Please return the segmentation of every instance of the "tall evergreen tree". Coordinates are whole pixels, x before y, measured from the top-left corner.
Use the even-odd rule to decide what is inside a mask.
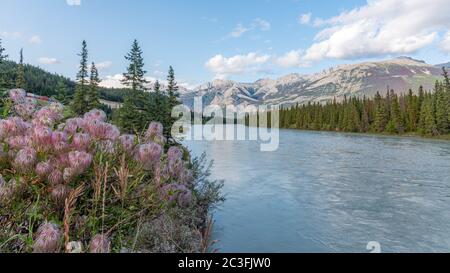
[[[433,104],[432,99],[430,96],[426,96],[424,100],[422,105],[420,117],[419,129],[422,134],[429,135],[437,135],[438,133],[434,115],[433,110]]]
[[[26,85],[24,68],[23,49],[21,49],[20,52],[20,56],[19,63],[17,67],[16,88],[26,89]]]
[[[3,74],[1,72],[0,75],[0,97],[4,95],[6,87],[6,81]],[[0,37],[0,64],[2,64],[8,57],[9,56],[4,53],[5,51],[5,49],[2,44],[2,40]]]
[[[401,113],[398,97],[394,92],[393,89],[390,94],[390,119],[386,127],[386,131],[390,133],[404,133],[404,126],[402,118]]]
[[[99,87],[100,82],[101,82],[99,78],[98,70],[96,67],[94,62],[93,61],[91,65],[90,78],[89,87],[86,98],[87,98],[87,110],[97,109],[101,106],[100,102]]]
[[[60,103],[67,104],[69,100],[68,96],[67,87],[65,83],[62,79],[60,79],[57,84],[56,91],[56,97],[55,97]]]
[[[447,94],[445,90],[445,85],[443,85],[437,82],[436,85],[434,94],[435,100],[435,106],[436,126],[439,133],[444,133],[442,134],[448,133],[449,127],[448,112],[448,99]],[[446,72],[444,69],[444,76],[446,76]]]
[[[376,110],[374,124],[374,131],[377,132],[384,132],[385,129],[389,119],[386,106],[383,103],[383,101],[380,94],[378,93],[377,93],[375,98]]]
[[[8,57],[9,56],[4,53],[5,51],[5,49],[2,44],[2,40],[0,37],[0,64],[8,58]]]
[[[145,75],[143,53],[137,40],[134,40],[131,50],[125,57],[125,58],[129,63],[127,70],[123,75],[122,83],[131,89],[125,97],[125,101],[118,115],[118,123],[121,128],[127,131],[133,132],[134,131],[142,131],[150,121],[151,116],[149,115],[150,101],[149,95],[145,92],[146,88],[145,85],[149,82],[145,79]]]
[[[145,91],[146,89],[145,85],[149,82],[144,77],[146,72],[144,69],[144,64],[143,53],[141,49],[137,40],[134,40],[131,50],[125,57],[126,60],[129,61],[129,65],[127,68],[127,72],[123,74],[122,82],[125,86],[129,87],[134,91]]]
[[[88,57],[87,42],[83,39],[81,52],[79,55],[81,58],[79,70],[76,77],[77,83],[74,99],[72,104],[72,108],[75,113],[79,115],[84,114],[87,110],[87,103],[86,98],[88,87]]]
[[[174,70],[172,66],[170,66],[167,79],[168,82],[167,91],[169,98],[169,105],[171,109],[176,106],[180,104],[179,100],[179,96],[178,92],[179,88],[175,79],[175,75]]]

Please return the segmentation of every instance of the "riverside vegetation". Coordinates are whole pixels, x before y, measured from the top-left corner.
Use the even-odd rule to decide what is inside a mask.
[[[449,138],[450,128],[450,81],[447,71],[443,68],[443,82],[437,81],[433,92],[425,92],[421,86],[416,94],[411,90],[405,95],[397,95],[393,90],[389,90],[383,98],[378,92],[374,98],[359,98],[355,97],[349,98],[345,97],[343,101],[337,102],[337,100],[325,104],[317,103],[309,103],[280,110],[280,126],[283,128],[324,131],[333,131],[367,133],[410,134],[416,134],[427,136]]]
[[[204,155],[199,158],[192,158],[187,150],[171,138],[169,134],[173,121],[168,114],[171,106],[177,102],[174,72],[170,68],[168,93],[162,92],[156,83],[156,92],[146,92],[142,53],[136,40],[133,44],[133,49],[127,57],[131,64],[124,76],[124,83],[127,87],[125,105],[119,111],[106,113],[98,109],[100,93],[98,72],[94,63],[88,65],[87,43],[83,41],[80,66],[73,98],[58,92],[63,103],[38,101],[28,97],[23,89],[5,90],[6,82],[12,82],[4,73],[0,75],[1,94],[0,147],[0,252],[70,253],[147,252],[167,253],[180,252],[207,252],[213,243],[210,238],[212,228],[211,209],[224,200],[220,193],[223,183],[209,179],[211,165],[206,162]],[[15,87],[25,88],[23,54],[17,67]],[[0,42],[0,63],[6,62],[6,56]],[[58,84],[64,90],[64,84]]]

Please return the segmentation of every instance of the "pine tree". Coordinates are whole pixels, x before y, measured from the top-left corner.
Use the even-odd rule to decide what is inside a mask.
[[[390,119],[386,127],[386,131],[390,133],[404,133],[404,125],[402,120],[400,107],[398,97],[394,92],[393,89],[390,94],[390,106],[391,106],[390,110],[391,116],[390,114]]]
[[[445,90],[445,86],[437,82],[435,88],[434,96],[435,98],[435,107],[436,125],[438,132],[443,134],[448,133],[449,126],[448,113],[448,105],[447,94]],[[444,68],[444,77],[446,76],[446,72]]]
[[[418,100],[416,96],[414,96],[413,91],[410,89],[407,96],[406,106],[407,124],[407,128],[409,132],[414,132],[417,130],[417,126],[420,109],[418,104]]]
[[[72,106],[74,112],[79,115],[84,114],[87,110],[87,106],[86,95],[88,87],[88,55],[87,44],[85,40],[83,40],[82,45],[82,50],[79,55],[81,58],[79,69],[76,79],[77,83],[75,94]]]
[[[57,96],[56,94],[56,99],[60,102],[64,104],[65,104],[68,102],[68,98],[67,89],[65,82],[61,79],[60,79],[57,84],[56,90]]]
[[[5,52],[5,48],[3,48],[2,44],[2,40],[0,37],[0,64],[8,58],[8,57],[9,56],[4,53]]]
[[[175,75],[174,70],[172,66],[170,66],[167,79],[168,82],[167,91],[169,98],[169,105],[171,109],[176,106],[180,104],[179,99],[178,88],[179,90],[177,83],[175,79]]]
[[[89,87],[86,98],[87,98],[87,108],[88,112],[90,110],[99,108],[101,106],[100,102],[99,87],[100,82],[101,82],[99,78],[98,70],[96,67],[94,62],[93,61],[91,65],[90,78]]]
[[[142,131],[145,125],[143,127],[142,123],[146,124],[145,123],[142,118],[142,114],[136,107],[131,96],[127,95],[125,98],[123,106],[120,109],[118,113],[118,119],[117,123],[124,131],[132,133],[138,132]]]
[[[425,135],[437,135],[438,133],[434,115],[433,112],[432,100],[429,96],[424,99],[421,110],[419,128],[420,132]]]
[[[5,52],[5,48],[3,48],[2,44],[2,40],[0,37],[0,64],[2,64],[8,57],[9,56],[4,53]],[[1,96],[5,93],[6,87],[6,85],[3,73],[1,73],[0,76],[0,96]]]
[[[119,110],[118,119],[119,126],[130,132],[137,131],[142,131],[150,121],[151,117],[151,113],[150,97],[148,93],[145,93],[146,89],[145,84],[148,83],[144,76],[145,76],[143,53],[137,40],[134,40],[131,50],[125,57],[125,59],[130,62],[127,68],[127,72],[123,74],[122,83],[131,89],[125,97],[125,101],[121,109]]]
[[[146,89],[145,84],[149,83],[145,78],[146,71],[144,70],[144,66],[143,53],[141,49],[137,40],[134,40],[131,50],[125,57],[126,60],[129,61],[129,65],[127,69],[127,72],[123,74],[122,83],[126,86],[130,87],[134,91],[145,91]]]
[[[18,65],[17,68],[16,87],[22,89],[26,89],[26,85],[24,68],[23,55],[23,49],[21,49],[20,52],[20,60]]]
[[[377,93],[375,98],[376,110],[374,124],[374,131],[377,132],[384,132],[389,119],[387,111],[386,112],[386,107],[383,103],[383,101],[380,94],[378,93]]]

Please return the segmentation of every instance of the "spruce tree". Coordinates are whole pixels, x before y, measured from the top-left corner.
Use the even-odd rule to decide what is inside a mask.
[[[424,99],[421,110],[419,128],[420,133],[424,134],[425,135],[437,135],[438,133],[434,115],[433,112],[433,104],[432,100],[433,99],[428,96],[424,98]]]
[[[127,68],[127,72],[123,74],[122,83],[133,91],[145,91],[146,89],[145,84],[149,83],[145,78],[146,71],[144,70],[144,66],[143,53],[141,49],[137,40],[134,40],[131,50],[125,57],[126,60],[129,61],[129,65]]]
[[[16,87],[22,89],[26,89],[25,73],[24,70],[23,49],[21,49],[20,52],[20,59],[17,68]]]
[[[81,58],[79,69],[79,71],[76,76],[77,84],[73,102],[72,104],[72,108],[75,113],[79,115],[86,113],[88,104],[87,106],[86,96],[88,88],[88,55],[87,44],[85,40],[83,40],[81,53],[79,55]]]
[[[89,87],[86,98],[87,98],[87,110],[97,109],[101,106],[100,102],[99,87],[100,82],[101,82],[99,78],[98,70],[96,67],[94,62],[92,62],[91,67],[90,76]]]
[[[5,52],[5,48],[3,48],[2,44],[2,40],[0,37],[0,64],[2,64],[8,57],[9,56],[4,53]],[[5,93],[5,89],[6,89],[5,85],[6,85],[3,73],[0,73],[0,96],[4,94],[2,93]]]
[[[68,98],[67,89],[65,82],[61,79],[60,79],[57,84],[56,91],[56,99],[61,103],[65,104],[68,102]]]
[[[5,48],[3,48],[2,41],[1,37],[0,40],[0,64],[8,58],[8,57],[9,56],[4,53],[5,52]]]
[[[390,106],[391,106],[390,110],[391,116],[390,114],[390,119],[386,127],[386,131],[390,133],[404,133],[404,125],[402,120],[400,107],[398,97],[393,91],[391,91],[390,98]]]
[[[378,93],[377,93],[375,98],[376,110],[375,116],[374,125],[373,127],[375,132],[384,132],[385,129],[389,119],[386,106],[383,103],[383,101],[380,94]]]
[[[167,91],[169,98],[169,105],[171,109],[176,106],[180,104],[179,100],[179,96],[178,92],[179,88],[175,79],[175,75],[174,70],[172,66],[170,66],[167,79],[168,82]]]
[[[448,106],[447,93],[445,92],[445,88],[442,84],[438,83],[437,82],[435,89],[434,95],[435,99],[435,106],[436,126],[438,131],[443,134],[448,133],[449,126],[448,115]],[[444,69],[444,76],[446,72]]]
[[[129,63],[127,70],[123,75],[122,83],[126,86],[130,88],[130,90],[126,96],[124,103],[118,114],[118,124],[125,130],[132,132],[144,130],[150,121],[151,117],[149,113],[151,107],[150,102],[149,94],[145,93],[146,89],[145,84],[148,83],[145,76],[143,53],[137,40],[134,40],[131,50],[125,57],[125,58]]]

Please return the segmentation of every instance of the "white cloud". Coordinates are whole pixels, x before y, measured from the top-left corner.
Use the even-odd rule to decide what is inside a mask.
[[[441,45],[441,49],[447,53],[450,53],[450,31],[448,31],[445,35],[440,45]]]
[[[41,36],[35,35],[33,36],[29,39],[29,42],[32,44],[40,44],[42,43],[42,39],[39,37]]]
[[[7,38],[18,39],[22,38],[22,33],[20,32],[11,32],[3,31],[1,32],[0,33],[0,37]]]
[[[124,86],[121,82],[122,78],[123,80],[123,75],[121,74],[116,74],[114,75],[109,75],[107,76],[101,81],[100,86],[108,88],[123,88]]]
[[[271,23],[267,21],[260,18],[256,18],[253,22],[253,26],[258,28],[262,31],[269,31],[271,28]]]
[[[230,34],[230,36],[234,38],[238,38],[242,36],[242,35],[250,30],[250,29],[245,27],[241,24],[238,24]]]
[[[70,6],[80,6],[81,4],[81,0],[66,0],[66,3]]]
[[[305,52],[304,61],[319,61],[325,59],[349,59],[380,56],[392,54],[411,54],[435,42],[439,32],[450,27],[450,7],[447,0],[439,0],[429,1],[425,4],[422,0],[368,0],[366,5],[340,14],[327,20],[317,19],[314,25],[325,28],[316,35],[316,42]]]
[[[111,67],[113,63],[110,61],[103,61],[105,62],[96,63],[95,65],[98,70],[103,70],[107,69]]]
[[[246,26],[241,23],[238,24],[228,36],[228,37],[237,38],[241,37],[244,34],[250,31],[256,30],[265,31],[269,31],[271,28],[271,23],[267,21],[260,18],[255,18],[249,26]]]
[[[264,71],[263,65],[267,63],[271,59],[271,55],[260,55],[256,53],[252,52],[246,55],[238,55],[228,58],[227,58],[222,55],[217,55],[208,60],[205,65],[207,69],[215,74],[215,78],[219,78],[223,79],[229,77],[227,76],[243,73],[256,72],[260,72]]]
[[[47,65],[52,65],[61,63],[60,61],[55,58],[46,57],[42,57],[38,59],[39,63]]]
[[[295,67],[302,67],[306,65],[306,64],[302,59],[302,51],[300,50],[293,50],[280,57],[275,58],[274,62],[279,66],[286,68]]]
[[[299,23],[305,25],[309,24],[311,22],[312,14],[313,13],[308,13],[300,15],[299,19]]]
[[[121,74],[116,74],[114,75],[109,75],[107,76],[101,81],[100,86],[107,88],[125,88],[121,81],[123,79],[123,75]],[[154,86],[154,83],[158,80],[163,86],[167,86],[168,83],[166,79],[148,76],[144,78],[149,82],[146,87],[150,89]],[[185,81],[181,80],[178,81],[178,86],[191,90],[195,88],[198,85],[191,84]],[[180,90],[181,93],[184,90]]]

